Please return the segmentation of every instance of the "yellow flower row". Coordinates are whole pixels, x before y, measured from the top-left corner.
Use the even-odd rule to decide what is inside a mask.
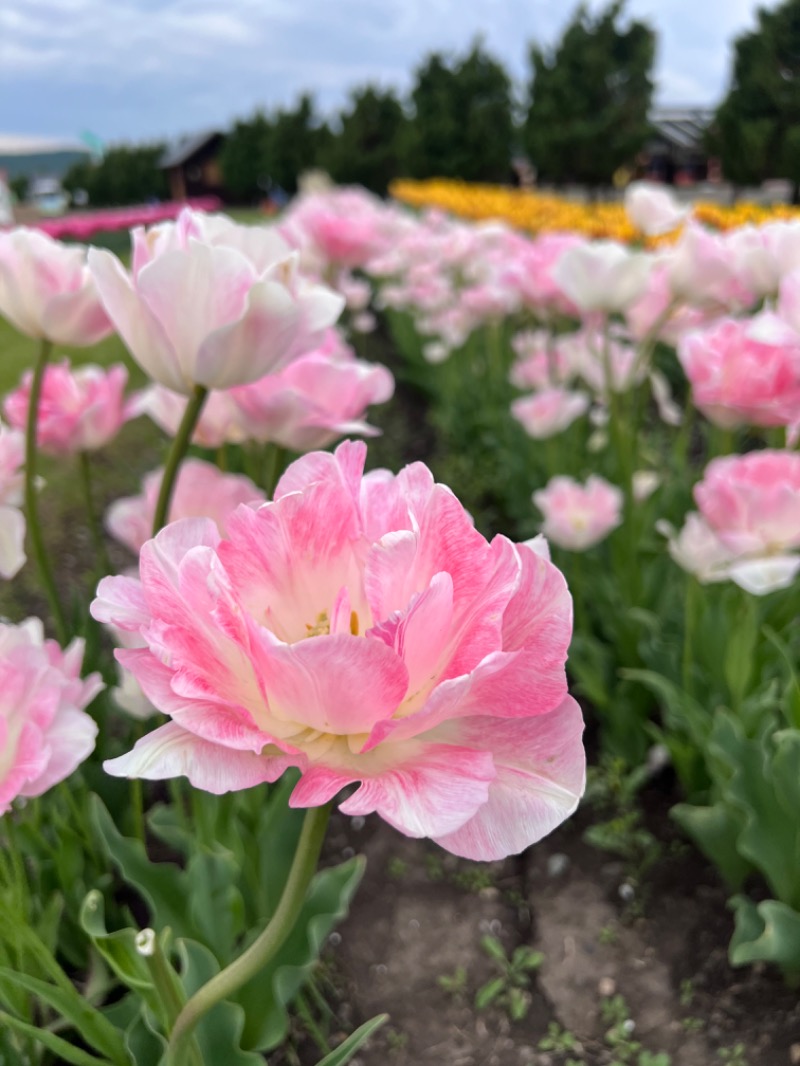
[[[434,179],[423,181],[397,179],[390,187],[390,194],[396,199],[415,208],[437,208],[474,221],[501,220],[521,230],[533,233],[561,231],[578,232],[592,238],[609,238],[628,243],[658,244],[670,237],[643,241],[643,236],[629,221],[621,202],[578,203],[553,194],[526,189],[470,183],[456,180]],[[731,206],[701,201],[695,204],[695,215],[703,224],[718,230],[729,230],[749,223],[760,225],[770,221],[800,216],[800,209],[781,204],[765,206],[743,201]]]

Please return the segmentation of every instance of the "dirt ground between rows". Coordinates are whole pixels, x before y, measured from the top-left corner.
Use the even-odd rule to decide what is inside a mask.
[[[487,866],[459,861],[427,841],[408,840],[376,820],[341,820],[334,825],[330,858],[359,851],[368,857],[367,871],[349,918],[332,937],[331,962],[343,995],[338,1014],[348,1028],[382,1011],[391,1019],[355,1061],[356,1066],[415,1064],[426,1066],[599,1066],[636,1061],[642,1050],[652,1054],[646,1066],[663,1066],[657,1055],[669,1054],[672,1066],[786,1066],[800,1062],[800,1004],[797,993],[785,988],[778,974],[767,969],[734,970],[727,962],[727,944],[733,927],[724,888],[702,857],[676,840],[639,886],[629,883],[623,863],[583,842],[581,834],[591,819],[582,813],[523,856]],[[497,936],[509,954],[522,943],[541,951],[545,959],[532,978],[528,1012],[522,1021],[511,1021],[505,1009],[475,1010],[475,992],[498,972],[480,942],[486,934]],[[642,1046],[629,1060],[612,1052],[602,1005],[615,995],[625,998],[630,1036]],[[552,1022],[572,1037],[572,1051],[544,1048]],[[451,986],[460,967],[466,974],[459,991]]]

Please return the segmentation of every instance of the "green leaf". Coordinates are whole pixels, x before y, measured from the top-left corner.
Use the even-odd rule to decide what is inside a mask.
[[[729,948],[729,957],[732,965],[737,966],[759,961],[774,963],[780,966],[790,983],[796,987],[800,982],[800,913],[777,900],[767,900],[757,904],[742,896],[736,896],[729,903],[735,913],[736,927]]]
[[[506,985],[506,981],[504,977],[498,977],[491,980],[481,987],[478,991],[475,998],[475,1006],[478,1011],[484,1009],[492,1003],[505,989]]]
[[[271,1050],[282,1042],[288,1029],[287,1007],[304,983],[316,962],[323,944],[333,927],[347,915],[350,902],[363,875],[366,860],[357,856],[340,865],[320,871],[313,880],[307,897],[294,928],[267,967],[238,991],[234,999],[245,1008],[246,1023],[242,1046],[259,1051]]]
[[[243,1007],[226,1001],[216,1005],[203,1016],[195,1031],[195,1036],[205,1063],[229,1066],[264,1066],[264,1060],[261,1055],[241,1049],[241,1040],[245,1021]],[[204,945],[192,940],[182,939],[177,946],[183,961],[182,980],[188,998],[220,971],[219,963],[210,950]]]
[[[377,1029],[381,1027],[388,1019],[388,1014],[380,1014],[362,1025],[337,1047],[322,1059],[316,1066],[345,1066],[356,1052],[361,1048]]]
[[[120,833],[100,798],[94,794],[90,801],[90,817],[109,857],[125,879],[139,891],[150,908],[153,926],[159,929],[169,925],[177,936],[187,932],[187,900],[191,896],[185,873],[176,864],[151,862],[141,841],[125,837]]]
[[[527,1015],[530,1004],[530,999],[525,991],[516,987],[511,987],[507,990],[509,1014],[512,1021],[519,1021]]]
[[[5,1012],[0,1010],[0,1022],[11,1029],[33,1038],[58,1057],[59,1061],[71,1064],[71,1066],[116,1066],[107,1059],[101,1059],[75,1047],[67,1041],[48,1031],[29,1024]]]
[[[743,826],[742,815],[728,804],[721,801],[711,806],[693,806],[689,804],[679,804],[670,809],[670,815],[716,866],[731,889],[735,890],[741,887],[744,880],[752,871],[752,864],[738,852],[737,842]]]
[[[489,935],[484,935],[480,942],[482,948],[485,953],[505,968],[508,966],[508,960],[502,944],[496,937]]]
[[[113,1025],[103,1017],[101,1013],[85,1001],[74,987],[68,992],[61,988],[25,974],[0,966],[0,982],[7,982],[25,989],[49,1006],[61,1017],[69,1022],[81,1036],[85,1042],[120,1066],[128,1066],[129,1061],[122,1038]]]

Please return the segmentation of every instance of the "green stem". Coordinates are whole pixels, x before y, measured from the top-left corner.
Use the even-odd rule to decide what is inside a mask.
[[[683,688],[687,695],[693,696],[693,675],[692,668],[695,624],[697,580],[691,575],[687,575],[687,584],[684,605],[684,624],[682,662],[682,682]]]
[[[41,581],[48,600],[59,643],[66,644],[69,634],[66,618],[59,597],[49,559],[44,543],[38,511],[36,480],[37,452],[37,432],[38,412],[45,370],[52,351],[52,342],[42,338],[31,385],[25,437],[25,507],[28,531]]]
[[[253,944],[237,959],[200,988],[187,1002],[178,1016],[169,1041],[166,1062],[169,1066],[183,1066],[192,1034],[203,1015],[218,1003],[230,996],[265,967],[278,951],[296,923],[316,868],[330,813],[330,806],[324,806],[307,810],[291,868],[278,905],[266,927]]]
[[[163,474],[153,523],[152,536],[156,535],[166,523],[172,496],[180,465],[186,453],[193,433],[209,391],[204,386],[196,385],[189,399],[177,433],[172,443]]]
[[[103,574],[110,574],[112,570],[105,542],[94,504],[92,485],[91,467],[89,455],[86,451],[80,451],[79,456],[79,462],[90,532],[96,555],[97,563]]]
[[[271,500],[281,475],[286,467],[287,449],[279,444],[272,442],[267,445],[263,459],[261,481],[266,497]]]

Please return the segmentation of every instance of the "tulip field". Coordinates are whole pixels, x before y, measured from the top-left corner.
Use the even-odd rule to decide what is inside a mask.
[[[788,1066],[800,1058],[800,218],[750,216],[721,225],[654,185],[631,185],[614,240],[583,227],[553,229],[455,217],[404,183],[406,205],[348,187],[304,192],[275,221],[247,224],[187,207],[175,218],[132,228],[129,253],[65,242],[25,227],[0,232],[0,861],[0,1066],[373,1066],[387,1062],[479,1066]]]

